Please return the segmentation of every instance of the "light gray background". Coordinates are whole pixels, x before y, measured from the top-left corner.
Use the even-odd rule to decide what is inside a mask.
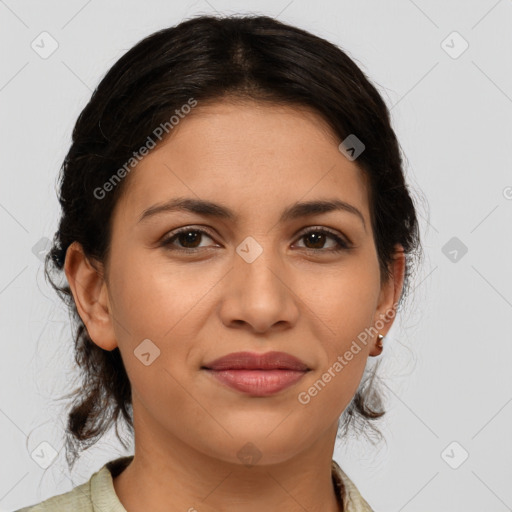
[[[111,435],[85,455],[71,476],[67,473],[63,450],[46,472],[33,461],[30,454],[43,440],[62,450],[63,405],[53,399],[71,388],[73,354],[67,313],[43,278],[42,263],[31,250],[43,237],[52,238],[59,216],[55,187],[58,170],[69,147],[73,124],[101,78],[120,56],[146,35],[196,14],[255,12],[271,15],[320,35],[344,48],[381,91],[392,112],[394,126],[405,153],[408,181],[417,193],[426,258],[415,281],[414,297],[386,340],[382,375],[389,399],[387,415],[380,425],[387,441],[378,447],[356,439],[336,450],[335,457],[376,511],[512,511],[512,378],[511,365],[512,267],[512,1],[439,1],[254,1],[200,0],[193,2],[147,1],[38,1],[0,0],[0,33],[2,57],[0,91],[2,156],[0,198],[0,308],[2,348],[0,383],[0,510],[11,510],[68,490],[89,478],[103,463],[123,453]],[[42,59],[30,46],[44,30],[50,33],[60,46],[48,59]],[[454,259],[453,247],[442,248],[454,236],[469,249]],[[442,46],[455,55],[463,46],[451,32],[457,31],[470,46],[455,59]],[[459,462],[464,449],[470,457],[456,469],[449,467]],[[443,452],[454,440],[459,444]]]

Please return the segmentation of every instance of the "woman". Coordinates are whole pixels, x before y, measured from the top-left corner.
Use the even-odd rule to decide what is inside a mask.
[[[218,18],[204,15],[150,35],[125,54],[104,77],[76,123],[71,147],[62,167],[60,198],[62,218],[46,263],[47,276],[76,317],[76,357],[84,379],[68,417],[68,458],[71,466],[82,451],[123,419],[134,434],[134,455],[109,462],[80,487],[24,510],[199,511],[372,511],[352,481],[332,458],[335,441],[358,419],[368,424],[385,414],[366,363],[383,352],[383,342],[405,293],[419,239],[415,208],[404,180],[400,152],[384,101],[353,61],[341,49],[309,33],[264,16]],[[64,271],[70,286],[59,286],[50,275]]]

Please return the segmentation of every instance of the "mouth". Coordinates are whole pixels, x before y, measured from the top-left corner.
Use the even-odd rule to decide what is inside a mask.
[[[204,365],[200,368],[206,371],[219,382],[237,391],[254,396],[269,396],[289,387],[301,380],[310,369],[306,364],[299,359],[289,354],[282,352],[269,352],[261,354],[246,352],[237,352],[217,359]]]

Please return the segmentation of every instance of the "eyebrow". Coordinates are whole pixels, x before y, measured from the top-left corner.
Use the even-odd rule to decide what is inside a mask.
[[[139,218],[138,223],[162,213],[184,211],[208,217],[229,220],[234,222],[239,218],[233,211],[222,205],[209,201],[191,198],[179,197],[166,202],[154,205],[144,210]],[[317,200],[305,202],[298,202],[291,205],[282,212],[279,222],[281,223],[309,216],[321,214],[336,211],[342,211],[354,214],[360,219],[366,231],[366,225],[365,220],[361,212],[354,206],[344,201],[335,198],[327,200]]]

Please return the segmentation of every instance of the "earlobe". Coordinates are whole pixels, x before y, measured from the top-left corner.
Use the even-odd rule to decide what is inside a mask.
[[[107,286],[101,271],[95,268],[86,256],[80,244],[75,241],[67,248],[64,270],[71,289],[78,313],[83,322],[92,341],[97,345],[105,350],[110,351],[117,347],[117,343],[109,309]]]
[[[402,293],[405,275],[406,265],[406,257],[403,247],[399,244],[397,244],[390,268],[390,274],[389,279],[382,285],[379,301],[374,320],[374,328],[377,333],[374,338],[374,344],[369,354],[371,356],[379,356],[383,349],[383,339],[389,331],[394,321],[396,314],[396,309]]]
[[[375,342],[370,351],[369,355],[373,357],[380,355],[382,353],[384,345],[384,337],[383,335],[379,333],[376,338]]]

